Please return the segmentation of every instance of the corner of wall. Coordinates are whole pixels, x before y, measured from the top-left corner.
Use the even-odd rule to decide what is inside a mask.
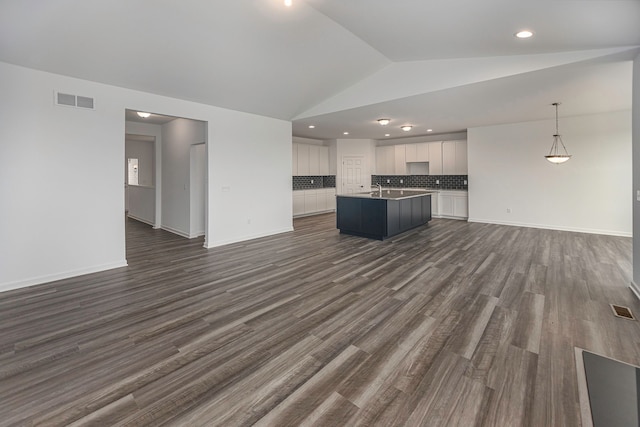
[[[640,283],[640,202],[636,195],[640,188],[640,55],[638,55],[633,62],[632,102],[632,192],[631,196],[633,201],[632,227],[633,233],[633,248],[632,263],[633,271],[632,275],[633,279],[632,283]]]

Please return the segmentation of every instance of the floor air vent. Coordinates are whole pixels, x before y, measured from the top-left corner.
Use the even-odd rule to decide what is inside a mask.
[[[631,311],[628,307],[625,307],[613,304],[610,304],[614,313],[615,316],[631,320],[636,320]]]

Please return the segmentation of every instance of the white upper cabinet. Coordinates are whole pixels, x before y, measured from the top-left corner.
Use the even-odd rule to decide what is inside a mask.
[[[405,147],[405,157],[407,163],[416,162],[429,162],[428,147],[428,143],[423,143],[407,144]]]
[[[310,164],[309,160],[310,154],[310,146],[305,144],[298,144],[298,176],[310,176]]]
[[[391,175],[395,174],[395,152],[393,146],[377,146],[375,152],[376,150],[376,174],[381,175]]]
[[[456,175],[467,175],[468,173],[467,145],[467,141],[456,141]]]
[[[428,162],[429,158],[428,143],[424,142],[426,143],[422,143],[414,144],[417,146],[416,149],[416,162]]]
[[[399,145],[394,145],[394,164],[395,162],[394,171],[395,175],[407,175],[406,161],[406,157],[405,144]]]
[[[417,145],[419,144],[407,144],[405,147],[405,152],[406,162],[417,162]]]
[[[429,167],[429,175],[443,175],[442,152],[442,142],[429,142],[428,145]]]
[[[292,145],[292,175],[294,176],[298,176],[298,144],[294,143]]]
[[[406,175],[418,169],[408,167],[407,163],[423,163],[428,162],[428,175],[467,175],[467,141],[459,141],[429,142],[376,147],[376,175]]]
[[[320,153],[319,146],[313,145],[309,145],[309,175],[316,176],[320,175],[320,170],[319,166],[320,162]]]
[[[444,141],[442,144],[442,175],[455,175],[455,141]]]
[[[329,147],[316,145],[293,143],[292,153],[293,159],[292,171],[294,176],[324,176],[330,174],[329,167]]]
[[[329,164],[329,147],[323,146],[319,146],[319,175],[324,176],[330,175]]]
[[[442,166],[443,170],[442,175],[467,175],[467,141],[446,141],[442,143],[442,160],[443,158]]]

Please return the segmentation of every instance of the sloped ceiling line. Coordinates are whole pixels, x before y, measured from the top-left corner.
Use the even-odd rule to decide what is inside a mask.
[[[294,118],[296,120],[405,98],[413,96],[506,77],[609,56],[628,51],[635,52],[637,47],[620,48],[533,55],[523,55],[499,57],[467,58],[419,61],[395,62],[350,87],[338,94],[325,100]]]

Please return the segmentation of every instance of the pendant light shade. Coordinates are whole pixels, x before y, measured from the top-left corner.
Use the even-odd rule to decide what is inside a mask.
[[[556,132],[553,136],[553,141],[550,152],[544,157],[550,162],[556,164],[564,163],[570,159],[572,155],[569,155],[560,135],[558,129],[558,102],[551,104],[555,106],[556,122]]]

